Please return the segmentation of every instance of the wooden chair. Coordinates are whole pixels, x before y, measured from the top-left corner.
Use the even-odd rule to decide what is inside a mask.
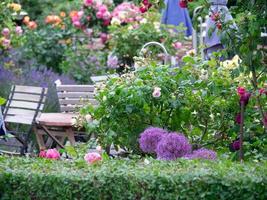
[[[37,139],[40,149],[45,149],[51,147],[51,140],[45,143],[44,140],[45,135],[49,135],[52,140],[52,142],[56,142],[59,147],[64,148],[64,143],[67,138],[70,141],[71,145],[75,145],[75,136],[80,135],[77,131],[74,132],[73,124],[72,123],[72,119],[78,117],[79,108],[88,103],[88,102],[94,105],[97,105],[97,101],[94,98],[95,94],[94,93],[95,89],[94,85],[60,85],[56,87],[60,108],[61,113],[43,113],[37,120],[39,124],[36,130]]]
[[[1,148],[0,152],[5,153],[20,154],[25,154],[27,151],[29,143],[31,131],[35,123],[36,118],[40,113],[43,109],[47,93],[47,88],[29,86],[13,85],[3,113],[3,118],[7,128],[7,133],[4,137],[0,138],[0,146]],[[18,153],[18,148],[21,151]],[[25,130],[23,132],[20,130]]]

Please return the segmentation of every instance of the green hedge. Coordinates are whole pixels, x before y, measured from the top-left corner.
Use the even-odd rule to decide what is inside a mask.
[[[267,163],[248,163],[244,164],[234,163],[227,161],[196,161],[182,160],[174,162],[168,162],[152,160],[147,165],[143,161],[123,160],[110,160],[94,166],[88,166],[84,161],[53,161],[42,159],[18,158],[0,157],[0,200],[20,199],[32,199],[36,200],[43,199],[125,199],[212,199],[240,199],[244,200],[255,199],[267,199]]]

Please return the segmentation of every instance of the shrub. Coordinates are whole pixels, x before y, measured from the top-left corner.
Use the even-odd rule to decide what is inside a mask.
[[[105,161],[101,164],[91,165],[87,165],[85,161],[79,162],[74,162],[55,161],[43,159],[0,157],[0,199],[36,199],[40,200],[45,199],[113,199],[161,199],[159,200],[169,199],[266,199],[267,195],[266,186],[267,182],[266,163],[245,163],[241,164],[224,161],[213,162],[209,161],[185,160],[176,161],[171,163],[162,161],[150,160],[150,164],[146,165],[142,161],[126,160],[115,160]]]

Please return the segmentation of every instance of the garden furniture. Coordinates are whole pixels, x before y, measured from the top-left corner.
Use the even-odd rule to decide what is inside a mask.
[[[47,92],[47,88],[28,86],[17,85],[13,85],[4,110],[3,115],[3,120],[6,125],[7,132],[0,140],[0,145],[1,149],[0,152],[4,153],[17,154],[25,154],[28,149],[30,138],[30,134],[34,126],[35,121],[38,116],[43,109],[46,98]]]
[[[75,137],[77,132],[74,129],[75,118],[77,118],[79,109],[88,102],[96,106],[97,102],[94,98],[94,92],[95,88],[94,85],[57,85],[56,87],[60,108],[61,113],[42,113],[37,120],[37,125],[35,131],[37,137],[37,141],[40,149],[45,149],[48,147],[45,143],[44,136],[47,135],[61,148],[64,148],[64,143],[65,139],[68,139],[71,145],[75,145]]]

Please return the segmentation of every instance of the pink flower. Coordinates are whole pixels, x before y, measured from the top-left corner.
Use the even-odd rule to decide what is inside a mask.
[[[79,11],[78,13],[78,17],[81,18],[83,16],[84,12],[85,11]]]
[[[154,98],[159,98],[161,95],[161,88],[157,87],[155,87],[153,92],[152,95]]]
[[[182,48],[182,43],[180,42],[176,42],[171,45],[176,49],[178,49]]]
[[[2,31],[2,35],[6,37],[8,37],[10,33],[10,30],[8,28],[4,28]]]
[[[243,96],[246,92],[246,89],[243,87],[238,87],[237,92],[239,96]]]
[[[102,33],[101,32],[100,37],[103,43],[105,43],[108,39],[108,35],[106,33]]]
[[[103,23],[104,26],[108,26],[110,24],[110,20],[104,20]]]
[[[91,6],[93,4],[93,0],[84,0],[84,5],[87,6]]]
[[[80,28],[81,26],[81,25],[80,21],[74,21],[73,24],[75,27]]]
[[[41,150],[39,154],[39,157],[44,158],[46,158],[46,151],[45,150]]]
[[[100,19],[104,18],[103,17],[103,13],[99,11],[96,13],[96,17]]]
[[[89,164],[93,164],[97,162],[102,160],[102,158],[100,154],[96,152],[90,152],[92,153],[88,153],[84,156],[84,160]]]
[[[265,93],[265,89],[264,88],[260,88],[262,89],[259,89],[259,94],[262,95]]]
[[[52,159],[56,160],[60,158],[60,153],[56,150],[58,149],[48,149],[46,153],[46,158],[51,159]]]
[[[111,16],[112,15],[108,12],[106,12],[102,14],[102,18],[105,20],[109,20]]]
[[[17,35],[22,35],[23,31],[21,27],[22,26],[16,26],[15,31]]]
[[[7,48],[9,48],[11,43],[12,42],[8,39],[4,38],[2,41],[2,45]]]
[[[102,5],[98,7],[98,11],[102,13],[103,14],[107,12],[108,10],[106,5]]]

